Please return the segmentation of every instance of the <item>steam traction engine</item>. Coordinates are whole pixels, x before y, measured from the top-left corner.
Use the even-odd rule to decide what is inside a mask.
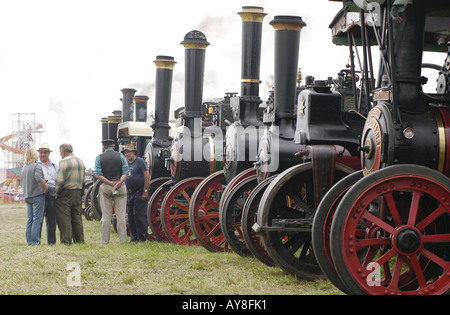
[[[334,284],[348,294],[445,294],[450,292],[450,155],[450,97],[448,87],[450,4],[446,1],[397,1],[387,0],[373,2],[353,1],[373,19],[372,31],[379,44],[381,53],[381,76],[383,80],[372,94],[376,105],[369,113],[361,137],[361,154],[363,173],[350,175],[334,186],[325,196],[320,204],[313,228],[313,246],[324,249],[317,256],[323,270]],[[424,94],[421,87],[427,80],[421,76],[423,50],[442,51],[447,50],[447,58],[439,76],[437,94]]]
[[[147,211],[147,219],[153,236],[161,241],[169,241],[162,228],[160,212],[160,208],[162,197],[169,187],[165,183],[171,183],[170,171],[165,167],[166,159],[170,157],[170,150],[173,139],[169,134],[170,129],[169,118],[173,70],[176,62],[172,56],[157,56],[154,62],[156,66],[155,97],[155,115],[154,120],[151,126],[153,129],[153,136],[151,142],[146,146],[144,157],[148,164],[150,176],[149,199]]]
[[[298,66],[298,58],[300,31],[305,24],[300,17],[290,16],[276,16],[271,23],[275,31],[275,68],[274,117],[272,125],[260,142],[257,167],[259,186],[255,179],[248,183],[248,188],[254,188],[244,206],[243,221],[251,221],[247,216],[252,214],[254,223],[257,214],[257,223],[251,226],[246,222],[244,236],[253,230],[257,232],[245,239],[247,244],[253,253],[264,262],[277,265],[286,271],[303,279],[312,280],[323,277],[311,247],[311,228],[315,210],[325,192],[336,182],[354,171],[354,167],[358,167],[357,148],[359,144],[357,136],[362,130],[364,119],[356,114],[345,120],[347,113],[343,113],[343,95],[334,91],[323,81],[315,81],[300,92],[295,113],[296,77]],[[259,232],[265,251],[261,251],[261,243],[256,242]]]
[[[241,94],[239,98],[233,94],[228,94],[236,121],[228,126],[223,146],[220,150],[224,153],[223,169],[209,176],[201,182],[192,196],[189,208],[189,214],[192,229],[198,241],[206,248],[211,251],[230,251],[227,235],[223,228],[223,224],[232,225],[230,221],[222,221],[225,211],[223,205],[230,189],[238,182],[255,173],[252,164],[255,160],[257,147],[260,137],[260,130],[263,125],[258,114],[258,109],[261,102],[259,95],[259,86],[260,82],[259,73],[261,49],[262,22],[266,14],[262,7],[245,6],[239,14],[243,20],[242,34]],[[231,248],[240,253],[239,249],[234,246]],[[230,235],[235,231],[230,227]]]
[[[170,169],[172,180],[171,184],[166,182],[165,186],[171,189],[166,192],[161,204],[161,215],[163,228],[168,239],[179,244],[199,244],[192,232],[189,219],[189,202],[195,189],[205,177],[221,168],[221,164],[218,158],[221,154],[223,146],[222,131],[219,123],[216,119],[216,124],[207,116],[214,113],[214,108],[221,109],[226,107],[225,102],[202,104],[205,55],[206,49],[209,44],[204,34],[198,31],[193,31],[188,33],[182,43],[185,49],[186,66],[185,73],[186,77],[185,84],[185,107],[182,115],[183,127],[183,132],[178,134],[174,140],[171,149],[171,156],[166,160]]]

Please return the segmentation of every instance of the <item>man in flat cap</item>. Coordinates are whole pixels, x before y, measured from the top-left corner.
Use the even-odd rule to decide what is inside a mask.
[[[128,164],[123,154],[114,150],[115,141],[110,139],[102,140],[103,148],[103,153],[97,156],[95,163],[95,172],[97,179],[102,182],[99,189],[99,200],[102,213],[101,242],[102,245],[108,245],[110,238],[110,233],[113,205],[117,221],[117,230],[119,238],[119,242],[123,244],[126,243],[127,235],[125,214],[126,216],[126,205],[127,191],[125,181],[129,174]]]
[[[38,163],[41,164],[46,174],[48,192],[45,196],[45,209],[44,216],[45,214],[46,223],[47,241],[50,246],[56,243],[56,220],[54,204],[55,202],[55,191],[56,179],[58,171],[58,165],[51,161],[49,157],[52,151],[48,143],[42,143],[38,149],[39,155],[39,159]]]
[[[130,242],[145,242],[147,239],[148,231],[147,210],[148,192],[150,181],[150,177],[147,163],[145,162],[143,158],[136,156],[136,150],[134,146],[130,144],[126,144],[122,152],[127,159],[130,173],[126,180],[126,184],[128,192],[127,197],[127,205],[128,221],[131,234]]]

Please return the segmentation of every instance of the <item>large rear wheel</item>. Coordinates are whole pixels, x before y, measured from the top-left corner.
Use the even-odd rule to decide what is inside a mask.
[[[204,247],[210,251],[215,252],[231,251],[222,232],[219,219],[219,204],[225,185],[224,171],[219,171],[209,176],[200,183],[192,195],[189,207],[189,215],[190,225],[196,238]]]
[[[183,245],[200,245],[193,232],[189,220],[189,204],[192,196],[197,186],[201,183],[204,178],[202,177],[187,178],[179,182],[170,189],[164,199],[161,206],[162,226],[167,236],[172,242]]]
[[[289,168],[277,176],[265,190],[260,202],[257,221],[264,246],[270,256],[278,266],[287,272],[305,280],[312,281],[325,278],[317,262],[313,251],[311,234],[312,224],[316,209],[315,181],[312,162],[308,162]],[[336,162],[333,179],[335,183],[354,171],[353,170]]]
[[[450,204],[450,179],[435,171],[425,167],[414,165],[396,165],[379,170],[363,178],[350,189],[339,204],[333,222],[331,232],[331,248],[333,261],[339,276],[351,293],[379,295],[392,294],[448,294],[450,290],[450,230],[449,226]]]

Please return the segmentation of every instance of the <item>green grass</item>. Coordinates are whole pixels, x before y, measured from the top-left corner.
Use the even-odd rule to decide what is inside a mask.
[[[26,214],[25,205],[12,205],[2,204],[0,210],[0,294],[43,294],[54,295],[102,294],[195,295],[327,295],[342,294],[333,285],[326,281],[307,282],[298,280],[280,269],[266,266],[253,257],[241,257],[234,253],[212,253],[203,248],[156,242],[148,242],[144,244],[119,244],[117,235],[112,229],[111,242],[108,246],[100,246],[100,222],[84,220],[85,244],[76,244],[69,246],[59,244],[59,230],[57,234],[58,244],[52,246],[46,245],[45,227],[42,232],[42,246],[27,246],[25,238]],[[70,286],[67,279],[70,274],[66,267],[72,262],[79,264],[81,273],[81,286]]]

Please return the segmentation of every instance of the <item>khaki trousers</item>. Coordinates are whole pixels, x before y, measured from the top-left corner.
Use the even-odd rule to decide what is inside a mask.
[[[127,191],[125,183],[118,189],[118,194],[114,195],[112,191],[112,186],[102,183],[99,189],[99,199],[102,215],[101,224],[102,222],[101,233],[101,242],[103,246],[109,243],[110,237],[111,225],[113,208],[117,219],[117,231],[119,238],[119,242],[123,244],[126,243],[127,238],[126,221],[126,211]]]

